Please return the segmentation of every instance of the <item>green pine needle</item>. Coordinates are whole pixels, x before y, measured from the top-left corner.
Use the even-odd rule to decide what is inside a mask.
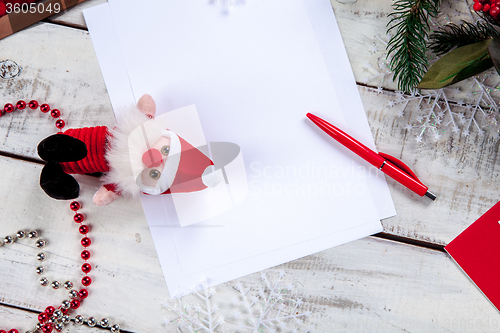
[[[427,69],[428,62],[426,55],[426,42],[429,31],[429,17],[436,17],[439,13],[439,9],[441,0],[400,0],[393,3],[394,12],[390,14],[392,18],[388,24],[389,28],[388,33],[394,29],[394,36],[390,39],[387,47],[388,51],[388,56],[392,56],[390,64],[392,72],[394,70],[394,79],[398,81],[398,89],[405,91],[410,91],[417,86]]]
[[[430,43],[429,46],[436,55],[442,55],[450,51],[454,48],[476,43],[497,36],[498,32],[489,23],[477,21],[476,25],[464,21],[460,26],[453,24],[449,24],[432,34],[429,39]]]

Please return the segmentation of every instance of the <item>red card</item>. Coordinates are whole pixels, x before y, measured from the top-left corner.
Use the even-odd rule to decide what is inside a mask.
[[[500,202],[495,205],[445,247],[446,250],[480,289],[483,293],[493,304],[498,309],[500,309]]]

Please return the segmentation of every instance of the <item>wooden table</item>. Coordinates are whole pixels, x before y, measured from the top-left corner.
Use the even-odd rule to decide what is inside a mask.
[[[377,60],[369,51],[376,34],[384,35],[391,1],[331,0],[341,30],[378,149],[395,156],[412,165],[415,171],[440,196],[436,202],[418,198],[400,185],[388,179],[398,216],[382,221],[385,232],[266,270],[265,275],[272,283],[283,271],[282,285],[297,291],[303,303],[297,312],[312,311],[300,327],[299,333],[313,325],[312,332],[499,332],[500,318],[497,311],[444,251],[443,247],[499,200],[500,176],[497,159],[500,140],[490,135],[480,136],[473,132],[467,137],[456,134],[436,142],[417,143],[414,136],[404,128],[412,119],[411,111],[398,118],[398,109],[387,106],[394,97],[394,84],[386,81],[379,91],[376,84],[361,84],[367,63],[375,64]],[[83,211],[91,225],[93,277],[90,296],[74,314],[109,318],[111,322],[120,324],[123,332],[176,332],[177,324],[167,322],[177,316],[162,305],[170,299],[140,202],[121,201],[100,209],[91,205],[91,197],[100,184],[95,177],[81,176]],[[64,13],[0,41],[0,61],[10,59],[21,67],[21,74],[11,79],[0,79],[0,104],[33,99],[45,102],[61,110],[70,128],[113,123],[114,117],[93,48],[81,12],[83,8],[104,2],[104,0],[90,0]],[[12,235],[21,230],[37,229],[48,242],[47,275],[75,281],[81,279],[79,235],[67,202],[56,201],[46,196],[37,184],[42,164],[36,152],[36,144],[43,138],[55,132],[54,121],[46,114],[24,110],[0,117],[0,236]],[[37,252],[32,242],[24,240],[0,248],[0,329],[18,328],[21,333],[34,327],[38,313],[48,305],[58,304],[67,296],[65,291],[41,287],[35,272]],[[237,289],[239,283],[250,290],[250,294],[265,287],[260,272],[216,287],[217,294],[211,297],[211,305],[219,305],[216,315],[225,317],[227,331],[236,331],[240,320],[232,315],[236,307],[233,300],[242,298]],[[70,324],[64,332],[103,332],[99,329]],[[183,304],[200,304],[195,296],[182,299]]]

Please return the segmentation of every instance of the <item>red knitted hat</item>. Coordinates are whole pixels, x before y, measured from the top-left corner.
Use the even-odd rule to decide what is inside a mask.
[[[172,185],[165,193],[183,193],[199,191],[207,188],[207,184],[203,183],[203,174],[207,168],[214,164],[212,161],[198,149],[194,147],[189,143],[180,137],[178,137],[181,145],[180,160]]]

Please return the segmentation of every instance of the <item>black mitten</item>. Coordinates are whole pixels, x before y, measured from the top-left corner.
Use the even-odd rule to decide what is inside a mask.
[[[46,194],[55,199],[64,200],[74,199],[78,198],[79,194],[79,185],[73,176],[66,174],[58,163],[48,162],[43,168],[41,173],[40,180],[40,187],[44,190]]]
[[[86,157],[87,153],[86,145],[82,141],[68,135],[60,134],[55,134],[46,138],[40,142],[37,148],[39,157],[48,162],[65,162],[78,161]]]

